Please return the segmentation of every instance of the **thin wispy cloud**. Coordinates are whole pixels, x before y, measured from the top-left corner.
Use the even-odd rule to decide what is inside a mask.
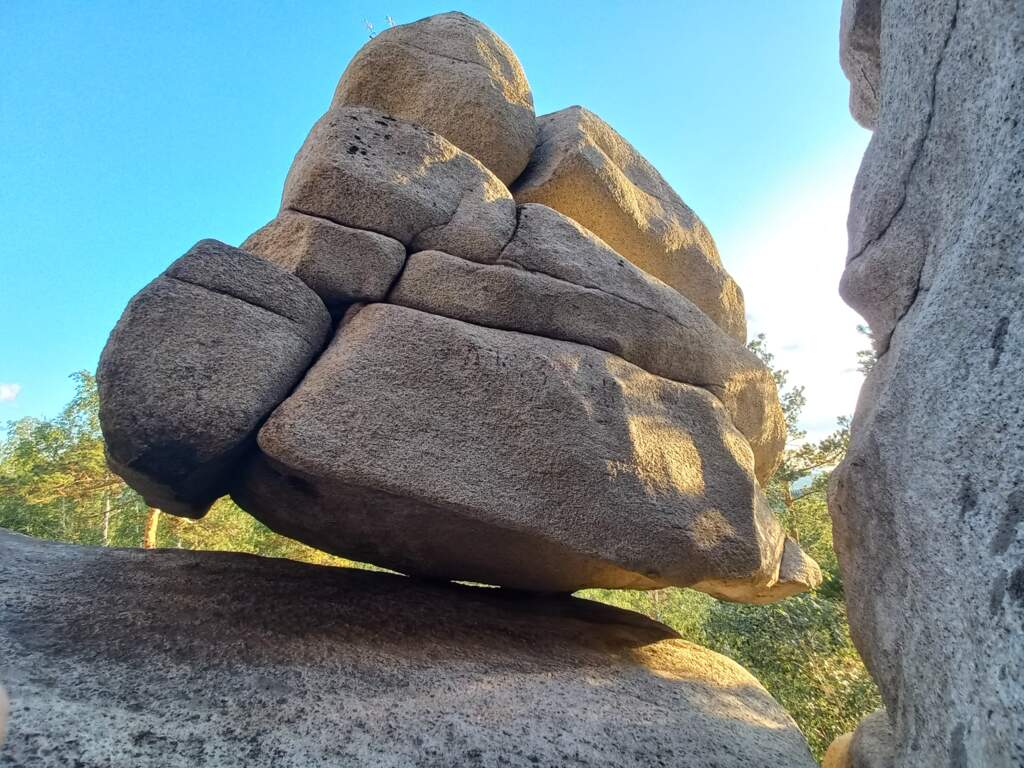
[[[19,394],[21,390],[21,385],[14,383],[0,383],[0,402],[13,402]]]

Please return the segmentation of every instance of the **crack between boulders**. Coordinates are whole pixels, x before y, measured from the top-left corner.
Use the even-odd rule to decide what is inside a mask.
[[[655,314],[677,325],[684,325],[680,321],[660,311],[635,300],[625,297],[601,287],[585,283],[577,283],[539,269],[527,267],[513,259],[502,256],[498,260],[485,266],[500,266],[523,271],[532,274],[540,275],[559,282],[579,288],[590,290],[615,299]]]
[[[910,181],[930,133],[935,110],[939,73],[952,37],[957,25],[960,6],[960,0],[955,0],[953,14],[933,73],[931,95],[926,128],[919,144],[907,175],[907,179],[903,189],[903,196],[895,212],[881,232],[862,247],[854,257],[848,261],[848,265],[861,256],[867,248],[881,240],[887,232],[906,203]],[[892,329],[886,336],[884,349],[875,356],[879,361],[891,348],[892,337],[900,324],[912,310],[922,292],[922,281],[928,259],[926,255],[917,274],[915,287],[906,307],[893,322]]]
[[[284,212],[291,212],[299,214],[324,221],[344,228],[369,232],[383,236],[400,243],[408,249],[408,244],[388,233],[378,230],[363,226],[355,226],[335,219],[325,215],[313,213],[293,206],[290,206],[283,209]]]
[[[381,39],[381,43],[414,49],[434,57],[447,59],[453,61],[464,63],[481,68],[490,75],[492,74],[490,69],[480,62],[476,62],[456,57],[430,50],[406,41]]]
[[[390,283],[381,300],[383,302],[389,302],[392,292],[393,292],[402,278],[408,265],[411,255],[406,247],[405,256],[402,265],[395,276]]]
[[[512,258],[504,255],[514,240],[519,228],[521,207],[517,207],[516,225],[513,236],[499,254],[497,260],[488,263],[495,266],[503,266],[541,275],[575,287],[589,289],[617,299],[636,307],[653,313],[677,325],[684,326],[684,324],[677,319],[643,303],[598,286],[584,282],[575,282],[539,269],[529,268]],[[710,323],[715,323],[701,310],[693,304],[695,311],[707,317]],[[680,294],[681,298],[689,302],[685,297]]]
[[[685,380],[650,370],[642,365],[627,359],[620,354],[582,341],[530,331],[525,331],[519,328],[467,319],[391,302],[391,293],[398,281],[396,280],[387,294],[386,301],[392,304],[428,314],[444,317],[478,327],[494,329],[566,343],[575,344],[615,356],[639,368],[652,375],[680,384],[704,390],[723,406],[732,418],[731,412],[725,403],[724,396],[726,389],[724,383],[715,384],[692,380]],[[465,261],[478,269],[484,269],[497,266],[543,276],[561,283],[586,290],[590,290],[623,302],[652,312],[681,328],[687,328],[684,324],[661,312],[600,289],[575,283],[538,270],[527,269],[510,259],[503,263],[480,263],[445,254],[451,257]],[[410,260],[416,254],[410,254],[402,270],[403,274]],[[516,265],[511,268],[508,263]]]
[[[285,320],[297,328],[299,339],[315,352],[319,349],[318,345],[312,343],[305,331],[303,324],[297,320],[253,301],[226,290],[215,288],[177,276],[165,274],[164,277],[182,284],[191,286],[213,294],[225,296],[245,304],[263,312]]]
[[[928,111],[925,121],[925,127],[919,140],[915,142],[913,158],[908,168],[902,187],[902,196],[895,210],[881,230],[861,247],[854,256],[847,260],[847,266],[861,257],[871,247],[883,239],[906,204],[910,184],[918,163],[923,153],[924,147],[930,135],[935,108],[939,72],[945,59],[945,55],[953,33],[956,27],[960,8],[960,0],[956,0],[952,17],[935,66],[932,75],[931,93]]]
[[[879,96],[876,88],[871,82],[863,65],[858,60],[858,68],[860,71],[862,77],[862,81],[867,85],[877,106],[879,100]]]
[[[449,226],[454,219],[458,214],[465,200],[465,194],[459,198],[459,201],[452,213],[443,222],[425,227],[414,235],[410,240],[409,248],[420,238],[426,233],[430,233],[436,230],[443,229]],[[432,250],[432,248],[418,248],[417,252],[424,250]]]
[[[523,206],[517,203],[513,197],[513,201],[515,205],[515,218],[513,230],[509,239],[502,247],[498,253],[497,260],[502,260],[504,253],[515,240],[520,227],[521,215]]]

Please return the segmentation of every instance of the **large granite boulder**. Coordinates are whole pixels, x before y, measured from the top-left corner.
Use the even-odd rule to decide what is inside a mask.
[[[148,504],[179,515],[199,518],[227,488],[227,477],[252,446],[255,432],[268,414],[286,397],[322,349],[330,327],[330,316],[319,298],[297,278],[262,259],[211,239],[199,242],[133,298],[112,333],[102,353],[97,372],[100,402],[100,419],[110,466],[144,496]]]
[[[896,766],[979,766],[1007,768],[1024,764],[1024,510],[1024,419],[1021,415],[1024,372],[1024,134],[1020,124],[1024,109],[1024,14],[1013,0],[888,0],[881,5],[881,90],[877,126],[854,189],[850,217],[851,257],[844,276],[844,296],[867,317],[880,344],[880,357],[865,382],[853,421],[849,454],[833,476],[830,505],[853,637],[880,689],[892,723]]]
[[[739,343],[746,342],[746,325],[742,292],[722,266],[714,241],[702,222],[656,170],[633,146],[598,116],[580,107],[573,107],[539,118],[539,143],[525,171],[512,187],[516,201],[540,203],[562,212],[597,235],[628,260],[682,293]]]
[[[273,262],[296,275],[319,295],[326,305],[333,310],[361,301],[375,301],[383,299],[403,267],[406,256],[405,247],[397,240],[375,232],[342,226],[329,220],[291,211],[284,211],[242,243],[242,249]]]
[[[340,106],[365,106],[423,126],[439,134],[480,161],[507,185],[523,171],[535,146],[537,132],[532,93],[522,68],[513,51],[485,25],[463,14],[454,12],[432,16],[413,23],[387,28],[364,45],[348,65],[338,85],[333,104]]]
[[[258,435],[262,455],[250,464],[232,495],[241,506],[275,530],[327,551],[416,575],[548,591],[570,591],[584,587],[651,588],[669,585],[692,586],[729,599],[766,603],[818,584],[818,568],[786,537],[758,489],[749,445],[731,424],[723,406],[705,390],[654,376],[612,355],[585,346],[477,326],[396,306],[374,304],[349,313],[338,335],[294,393],[271,416]]]
[[[72,765],[136,768],[364,766],[378,768],[457,766],[514,767],[582,765],[613,768],[665,765],[687,768],[814,768],[807,746],[793,721],[752,676],[730,660],[678,638],[670,629],[636,614],[570,597],[527,597],[502,590],[425,584],[394,575],[315,566],[230,553],[120,550],[61,545],[0,531],[0,584],[16,585],[0,597],[0,665],[13,704],[7,745],[0,749],[0,766],[45,768]]]
[[[629,263],[581,225],[544,205],[520,205],[515,235],[494,264],[480,265],[436,251],[414,253],[388,298],[389,302],[477,324],[583,344],[612,353],[654,374],[707,389],[724,403],[735,426],[748,441],[754,454],[756,478],[765,483],[778,465],[787,435],[774,377],[751,351],[724,332],[683,295]]]
[[[459,14],[447,14],[384,33],[364,48],[343,77],[333,104],[311,131],[289,170],[278,215],[237,249],[209,244],[172,267],[130,305],[108,345],[100,371],[101,415],[112,467],[153,505],[175,514],[198,516],[225,491],[273,529],[322,549],[415,575],[542,591],[570,591],[578,588],[690,586],[729,600],[766,603],[816,586],[820,570],[782,530],[760,490],[778,464],[785,440],[784,421],[771,373],[744,346],[742,301],[702,224],[635,149],[592,114],[574,108],[547,118],[536,150],[529,90],[514,57],[485,27]],[[472,155],[426,125],[436,127],[514,175],[512,155],[534,152],[517,190],[563,208],[515,200],[499,178]],[[331,347],[313,366],[333,320],[341,323]]]
[[[515,227],[515,203],[505,186],[478,161],[436,133],[367,108],[335,106],[318,121],[300,149],[286,179],[281,208],[320,217],[351,228],[374,231],[395,239],[411,250],[437,249],[468,258],[496,257],[511,238]]]

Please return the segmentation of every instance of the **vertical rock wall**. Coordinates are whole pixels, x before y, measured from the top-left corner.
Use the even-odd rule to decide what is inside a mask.
[[[843,297],[869,321],[881,356],[863,387],[854,421],[849,454],[833,477],[830,502],[854,639],[881,688],[893,730],[896,766],[1024,766],[1024,274],[1024,4],[1010,0],[845,0],[842,51],[857,119],[875,129],[853,192],[849,220],[850,251],[841,289]],[[870,93],[878,77],[877,108]]]

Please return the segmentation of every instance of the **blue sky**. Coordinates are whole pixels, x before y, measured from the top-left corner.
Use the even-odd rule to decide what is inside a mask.
[[[71,395],[70,372],[95,367],[102,345],[129,297],[199,239],[210,236],[236,245],[275,214],[287,168],[310,127],[326,107],[348,59],[367,38],[364,19],[382,28],[387,14],[400,23],[454,8],[448,3],[402,1],[273,3],[197,2],[51,2],[8,0],[0,5],[0,293],[0,420],[54,414]],[[853,408],[859,377],[853,372],[857,318],[835,294],[845,252],[845,209],[854,173],[869,136],[847,114],[847,85],[838,65],[838,0],[677,0],[673,2],[548,2],[465,2],[456,7],[486,22],[515,49],[531,82],[538,114],[580,103],[601,115],[650,159],[711,228],[727,265],[746,292],[751,333],[764,331],[794,380],[809,387],[805,425],[816,435]]]

